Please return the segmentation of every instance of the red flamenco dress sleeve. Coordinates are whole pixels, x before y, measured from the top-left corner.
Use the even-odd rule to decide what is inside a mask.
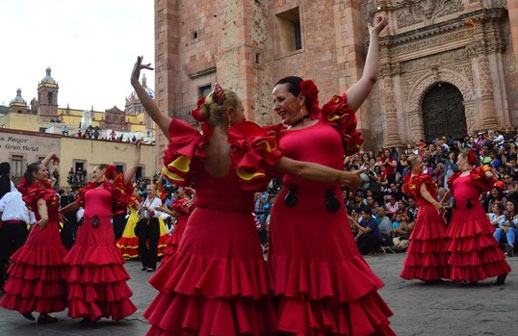
[[[163,161],[165,166],[162,170],[165,177],[175,184],[181,186],[190,186],[192,175],[196,165],[200,163],[200,159],[205,157],[205,153],[203,150],[203,146],[210,133],[210,129],[204,124],[204,135],[194,128],[181,120],[173,119],[170,124],[169,129],[169,143],[164,155]]]
[[[37,203],[42,199],[46,201],[48,216],[48,222],[45,228],[41,228],[38,224],[34,225],[25,244],[12,255],[11,259],[13,263],[8,270],[9,278],[4,288],[5,294],[0,302],[0,306],[11,310],[15,310],[23,314],[32,312],[49,313],[63,311],[67,305],[66,272],[63,257],[67,252],[62,243],[60,238],[57,218],[59,206],[58,198],[55,191],[37,183],[23,187],[23,198],[28,208],[33,211],[40,220]]]
[[[450,177],[447,182],[448,187],[448,191],[449,190],[453,192],[453,188],[454,182],[460,175],[460,172],[456,172],[451,176]]]
[[[481,166],[476,168],[475,168],[470,171],[470,176],[472,180],[474,185],[482,192],[486,192],[491,190],[494,186],[497,181],[493,176],[489,177],[485,175],[489,171],[489,167],[485,166]]]
[[[278,146],[277,137],[272,134],[266,134],[265,130],[256,124],[251,122],[244,121],[233,126],[229,131],[229,141],[231,145],[231,158],[241,185],[243,190],[265,190],[274,172],[274,166],[278,164],[282,156],[282,154]]]
[[[127,186],[124,182],[124,173],[120,173],[115,176],[111,189],[112,187],[113,205],[113,209],[122,209],[126,210],[131,198],[131,194],[127,195]]]
[[[405,178],[405,182],[402,190],[409,196],[416,198],[418,205],[422,205],[428,203],[421,194],[421,185],[425,183],[427,190],[434,199],[438,198],[437,197],[437,188],[436,184],[431,175],[423,174],[411,176],[408,174]]]
[[[354,111],[348,107],[346,94],[345,93],[341,96],[335,95],[322,107],[321,114],[321,119],[334,125],[341,135],[344,146],[344,151],[345,155],[351,155],[359,151],[360,147],[363,142],[362,134],[356,129],[357,125],[357,120]]]

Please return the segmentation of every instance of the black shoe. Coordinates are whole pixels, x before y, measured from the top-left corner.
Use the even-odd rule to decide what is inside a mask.
[[[513,246],[512,246],[508,244],[507,244],[504,250],[505,251],[505,255],[509,257],[513,257],[514,255],[514,250]]]
[[[54,317],[48,316],[50,315],[44,316],[39,315],[41,316],[38,317],[37,324],[45,324],[54,323],[58,321],[58,319]]]
[[[36,320],[32,314],[31,312],[27,313],[22,314],[23,317],[29,320],[34,321]]]
[[[96,323],[96,321],[93,321],[87,318],[83,318],[80,323],[86,325],[95,325]]]
[[[143,267],[142,266],[141,271],[147,271],[148,268],[147,267]]]
[[[501,275],[500,274],[497,278],[497,280],[495,284],[496,285],[503,285],[505,282],[506,276],[507,278],[508,273],[506,273]]]
[[[478,281],[472,281],[467,285],[472,286],[477,286],[478,285]]]

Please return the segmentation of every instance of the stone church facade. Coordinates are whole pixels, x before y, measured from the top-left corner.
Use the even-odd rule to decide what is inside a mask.
[[[234,90],[242,97],[248,118],[262,124],[271,124],[279,121],[272,111],[271,92],[274,83],[283,76],[294,75],[313,79],[319,87],[321,104],[334,94],[343,92],[361,77],[368,44],[367,22],[373,22],[375,17],[381,15],[389,17],[389,26],[380,39],[380,66],[378,80],[370,96],[357,113],[367,150],[382,146],[395,146],[424,139],[428,141],[439,135],[461,136],[481,130],[518,126],[518,0],[221,0],[155,0],[155,85],[158,105],[168,114],[192,122],[189,113],[200,96],[208,93],[216,81]],[[159,139],[158,158],[163,150],[167,139]]]

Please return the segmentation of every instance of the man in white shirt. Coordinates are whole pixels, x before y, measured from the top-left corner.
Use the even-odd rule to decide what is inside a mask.
[[[139,252],[143,266],[142,271],[153,272],[156,270],[158,244],[160,233],[159,219],[161,212],[156,210],[162,203],[161,199],[156,195],[157,193],[156,188],[154,184],[149,184],[147,187],[147,198],[143,203],[140,210],[140,220],[138,224],[141,228],[138,233],[139,237]]]
[[[23,245],[28,237],[28,232],[27,225],[35,222],[34,216],[27,208],[22,198],[22,194],[17,190],[11,182],[10,191],[5,194],[0,200],[0,217],[1,221],[0,238],[0,289],[2,288],[7,278],[5,265],[6,266],[11,255]]]

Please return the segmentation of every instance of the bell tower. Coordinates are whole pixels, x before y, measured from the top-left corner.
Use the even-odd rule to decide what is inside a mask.
[[[41,121],[45,121],[47,122],[57,117],[58,99],[58,92],[59,88],[58,84],[51,76],[51,69],[49,66],[46,70],[46,76],[42,79],[38,85],[38,111],[37,111]]]

